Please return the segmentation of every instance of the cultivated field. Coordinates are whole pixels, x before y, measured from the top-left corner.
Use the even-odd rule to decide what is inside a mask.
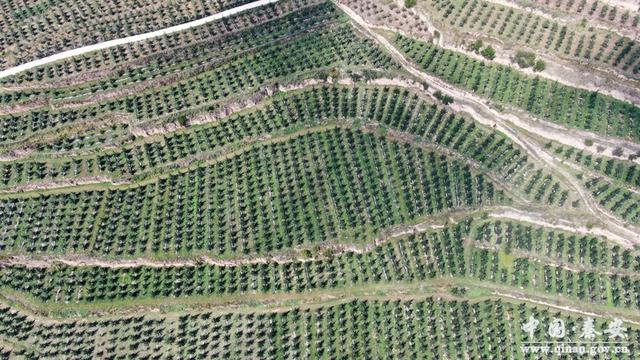
[[[638,6],[624,0],[393,0],[165,1],[5,1],[0,6],[0,97],[0,359],[574,359],[637,359],[640,351],[640,57]],[[560,353],[557,345],[587,348],[585,354]],[[66,52],[95,45],[77,56]],[[28,70],[17,66],[40,61]]]

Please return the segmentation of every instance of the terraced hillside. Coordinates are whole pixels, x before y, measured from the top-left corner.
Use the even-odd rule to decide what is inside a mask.
[[[637,359],[640,346],[640,118],[635,10],[624,0],[616,6],[600,1],[495,1],[279,0],[269,1],[135,2],[3,1],[0,22],[0,186],[0,359],[568,359],[583,351],[580,358]]]

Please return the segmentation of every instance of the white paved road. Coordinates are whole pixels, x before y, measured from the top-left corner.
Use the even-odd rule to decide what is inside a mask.
[[[278,0],[259,0],[247,4],[223,11],[197,20],[147,33],[111,40],[66,51],[49,56],[13,67],[0,72],[0,78],[4,78],[39,66],[56,62],[65,59],[95,51],[100,50],[162,36],[195,27],[227,17],[231,16],[238,13],[280,1]]]

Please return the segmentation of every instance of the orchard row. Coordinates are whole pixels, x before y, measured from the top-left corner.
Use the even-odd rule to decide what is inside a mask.
[[[435,45],[410,39],[397,34],[396,42],[401,49],[426,72],[437,76],[448,82],[500,103],[507,104],[526,111],[544,120],[548,120],[572,128],[583,129],[607,136],[635,139],[640,139],[640,108],[629,103],[601,94],[567,86],[538,77],[531,77],[503,65],[488,63],[473,59],[461,53],[441,48]]]
[[[443,229],[391,239],[362,251],[347,250],[338,254],[328,250],[315,254],[315,258],[283,261],[241,261],[227,265],[201,264],[119,267],[112,268],[99,266],[60,266],[45,268],[9,265],[2,268],[3,287],[31,295],[45,302],[60,303],[87,303],[130,299],[146,299],[197,296],[219,297],[223,300],[237,295],[295,293],[380,284],[428,282],[432,279],[442,277],[467,278],[536,290],[576,298],[582,301],[636,308],[640,308],[640,278],[636,275],[640,267],[640,255],[608,245],[600,239],[500,220],[489,222],[463,221]]]
[[[410,300],[355,300],[320,307],[241,313],[198,312],[183,314],[177,317],[149,315],[84,321],[45,321],[29,317],[8,307],[0,307],[0,341],[5,335],[18,340],[10,343],[17,348],[4,351],[29,359],[51,359],[66,356],[76,359],[128,359],[133,358],[156,359],[205,359],[218,358],[241,359],[339,359],[343,358],[374,359],[486,359],[499,354],[497,358],[528,359],[519,346],[531,340],[521,327],[532,316],[541,323],[534,331],[535,339],[549,341],[554,340],[547,335],[547,327],[554,318],[561,319],[565,325],[567,339],[578,339],[585,319],[522,303],[518,304],[496,300],[473,301],[461,300],[444,300],[436,296]],[[622,325],[627,329],[629,353],[616,355],[615,359],[633,359],[632,355],[638,348],[639,331],[626,324]],[[596,318],[593,323],[596,331],[602,334],[611,320]]]
[[[94,120],[101,115],[115,112],[126,114],[140,122],[145,121],[157,122],[158,118],[173,115],[173,120],[185,122],[187,116],[197,110],[202,111],[213,110],[215,102],[235,95],[239,92],[258,89],[271,80],[281,77],[288,77],[310,70],[324,68],[334,65],[365,66],[372,68],[386,68],[396,66],[390,58],[368,40],[356,35],[348,23],[328,27],[293,38],[284,43],[276,44],[236,58],[232,58],[211,70],[174,84],[121,98],[112,99],[108,101],[76,108],[58,110],[44,109],[36,110],[26,113],[0,116],[0,143],[8,143],[21,140],[42,131]]]
[[[248,3],[248,0],[219,0],[193,3],[186,1],[178,1],[160,5],[151,1],[145,0],[129,3],[115,0],[107,1],[67,1],[61,4],[49,2],[39,3],[35,1],[20,2],[12,0],[6,0],[0,6],[0,53],[4,54],[0,60],[0,68],[6,68],[64,51],[105,41],[153,31],[184,23]]]
[[[6,162],[0,166],[0,186],[9,187],[27,183],[37,183],[43,181],[71,179],[92,176],[102,176],[140,179],[162,171],[168,166],[194,159],[202,159],[248,141],[254,141],[261,136],[281,133],[295,129],[321,125],[336,119],[376,124],[408,135],[416,141],[434,144],[454,152],[466,159],[471,160],[532,200],[552,205],[564,205],[568,198],[568,193],[555,178],[530,162],[518,147],[500,133],[477,125],[474,121],[458,116],[421,98],[415,92],[395,87],[357,86],[320,86],[284,94],[261,104],[257,110],[224,118],[212,123],[166,134],[157,139],[153,139],[99,155],[57,159],[48,161],[26,161]]]
[[[10,104],[44,98],[50,101],[73,99],[94,94],[114,91],[154,80],[158,82],[174,82],[191,74],[213,69],[226,61],[266,48],[275,43],[281,43],[315,29],[324,27],[340,19],[340,14],[330,3],[313,0],[284,0],[272,5],[259,8],[182,32],[107,49],[35,68],[3,80],[10,84],[32,83],[30,87],[0,93],[0,103]],[[38,86],[43,81],[57,85],[52,87]]]
[[[536,50],[541,50],[576,62],[589,61],[612,68],[621,74],[637,79],[640,71],[640,46],[637,41],[609,30],[605,31],[583,24],[556,21],[529,11],[484,0],[465,0],[457,2],[449,0],[429,0],[428,8],[436,13],[446,25],[472,34],[483,33],[509,44],[515,44]]]
[[[456,209],[465,209],[510,202],[503,191],[496,189],[490,178],[478,174],[464,163],[441,154],[356,131],[336,128],[297,136],[286,141],[257,144],[213,163],[139,184],[106,190],[75,188],[71,191],[17,195],[0,200],[0,251],[33,253],[70,252],[123,255],[156,253],[177,254],[200,252],[219,254],[244,254],[268,252],[300,245],[357,235],[375,234],[379,229],[401,224],[425,215]]]

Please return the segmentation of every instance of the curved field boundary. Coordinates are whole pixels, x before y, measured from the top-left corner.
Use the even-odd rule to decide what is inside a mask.
[[[278,0],[258,0],[199,19],[182,24],[150,32],[107,41],[66,51],[29,62],[1,71],[0,72],[0,79],[46,64],[52,63],[72,57],[100,50],[162,36],[196,27],[252,9],[280,1]]]

